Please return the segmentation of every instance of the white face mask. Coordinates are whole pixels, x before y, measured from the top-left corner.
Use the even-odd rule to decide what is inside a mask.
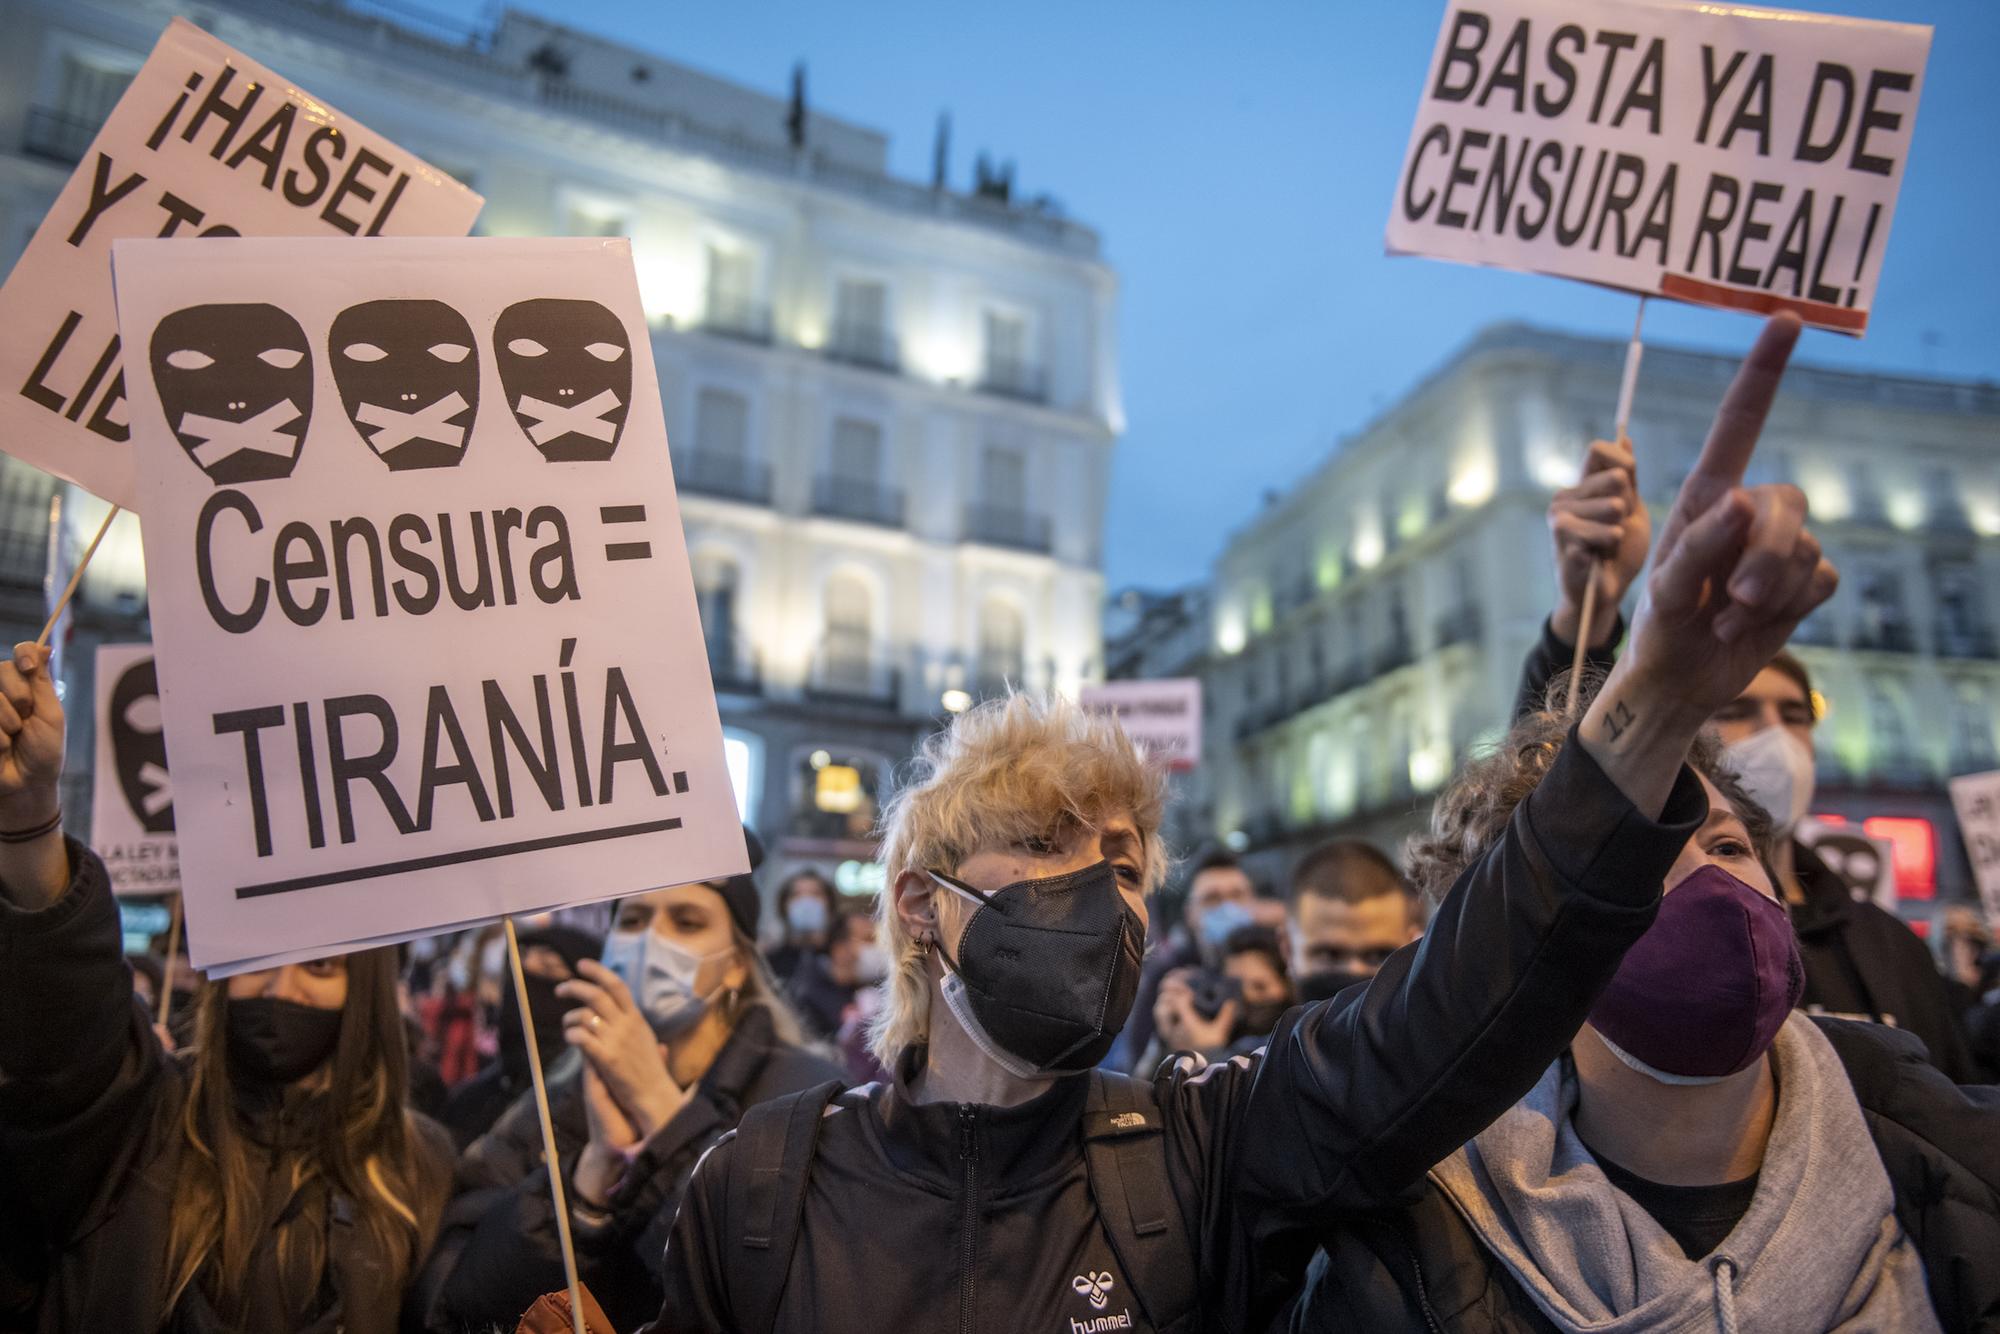
[[[728,957],[734,952],[728,948],[700,956],[646,929],[626,932],[614,931],[606,939],[600,961],[626,983],[639,1007],[663,1042],[690,1031],[706,1014],[715,994],[721,990],[720,982],[706,996],[697,990],[699,976],[705,964]]]
[[[1724,762],[1735,771],[1747,794],[1768,812],[1780,837],[1788,837],[1809,809],[1814,795],[1814,759],[1809,747],[1786,726],[1770,726],[1724,747]]]

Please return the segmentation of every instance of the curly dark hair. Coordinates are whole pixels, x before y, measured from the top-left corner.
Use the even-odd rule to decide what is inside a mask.
[[[1434,803],[1429,832],[1412,836],[1405,845],[1404,859],[1409,877],[1428,905],[1436,906],[1462,873],[1498,841],[1515,810],[1541,782],[1568,739],[1571,723],[1564,715],[1568,673],[1563,673],[1550,684],[1541,709],[1521,715],[1493,752],[1470,759]],[[1724,760],[1721,742],[1706,730],[1691,745],[1687,763],[1716,786],[1742,821],[1761,859],[1769,866],[1773,829],[1771,817],[1750,796]],[[1584,681],[1585,703],[1602,679]]]

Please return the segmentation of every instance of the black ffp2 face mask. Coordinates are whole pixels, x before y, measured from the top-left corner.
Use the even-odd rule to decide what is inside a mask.
[[[262,996],[228,1001],[226,1013],[227,1053],[232,1074],[249,1080],[283,1085],[292,1083],[315,1071],[334,1052],[344,1011],[311,1006],[276,998]]]
[[[986,894],[944,873],[930,872],[939,884],[978,905],[957,936],[954,958],[938,946],[947,970],[942,989],[948,1008],[986,1054],[1018,1078],[1074,1073],[1092,1068],[1108,1053],[1135,1000],[1141,966],[1143,926],[1125,903],[1112,865],[1102,862],[1061,876],[1022,881]]]

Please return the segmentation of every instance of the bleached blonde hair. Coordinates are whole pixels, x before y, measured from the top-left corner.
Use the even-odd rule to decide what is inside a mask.
[[[1163,768],[1146,760],[1113,716],[1088,712],[1059,695],[1017,693],[976,706],[923,742],[881,817],[881,855],[891,892],[883,893],[877,910],[880,934],[893,963],[881,1006],[870,1027],[870,1045],[878,1060],[889,1067],[903,1048],[928,1036],[930,988],[925,948],[905,930],[895,908],[893,886],[903,871],[951,870],[980,849],[1009,846],[1035,837],[1064,841],[1077,830],[1094,830],[1110,816],[1129,815],[1141,840],[1142,886],[1149,895],[1163,880],[1169,859],[1159,834],[1166,800]]]

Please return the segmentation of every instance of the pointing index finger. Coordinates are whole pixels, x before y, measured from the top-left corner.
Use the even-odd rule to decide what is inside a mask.
[[[1803,328],[1797,316],[1784,311],[1767,321],[1757,340],[1743,362],[1721,404],[1690,480],[1701,479],[1716,487],[1740,486],[1791,354]]]

